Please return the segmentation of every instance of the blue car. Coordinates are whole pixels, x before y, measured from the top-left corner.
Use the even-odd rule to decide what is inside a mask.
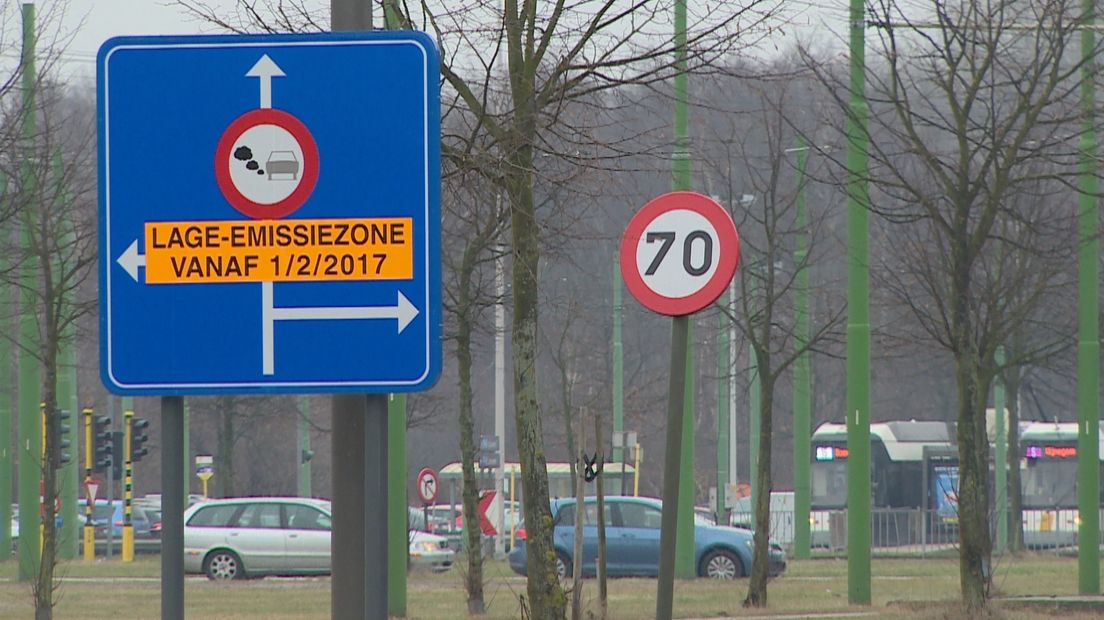
[[[607,575],[612,576],[658,576],[660,551],[661,501],[652,498],[621,496],[606,497],[604,506],[607,546]],[[749,576],[752,562],[753,533],[746,529],[712,525],[703,519],[695,517],[695,564],[699,576],[720,579],[732,579]],[[552,501],[551,508],[554,527],[553,541],[555,550],[557,573],[564,579],[572,574],[576,504],[575,499],[561,499]],[[597,549],[597,498],[587,498],[584,503],[583,575],[590,576],[596,575]],[[510,567],[520,575],[526,575],[527,559],[525,541],[519,536],[517,548],[509,554]],[[781,575],[786,567],[785,555],[780,546],[772,543],[770,547],[769,573],[773,576]]]
[[[106,538],[108,534],[107,529],[111,526],[111,536],[116,539],[121,539],[123,530],[124,518],[124,501],[115,499],[110,505],[106,500],[97,499],[93,508],[93,523],[95,527],[95,537],[100,538]],[[151,523],[143,508],[132,505],[131,520],[136,538],[145,538],[151,536]],[[82,499],[78,501],[78,513],[81,523],[85,522],[86,508],[86,501]]]

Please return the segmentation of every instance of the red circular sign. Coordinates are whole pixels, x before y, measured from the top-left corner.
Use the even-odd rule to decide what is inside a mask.
[[[416,481],[417,489],[417,494],[424,504],[432,504],[437,497],[439,484],[436,472],[432,469],[428,468],[424,468],[419,471]]]
[[[740,248],[738,235],[730,214],[720,205],[709,197],[693,192],[672,192],[653,199],[637,212],[628,224],[620,246],[621,270],[627,289],[641,304],[657,313],[672,316],[692,314],[708,306],[721,296],[731,280],[739,262]]]
[[[40,508],[40,517],[44,517],[46,512],[45,507],[45,486],[44,481],[40,480],[40,496],[39,500]],[[59,515],[63,506],[61,494],[59,493],[55,495],[54,502],[54,514]]]
[[[319,157],[317,145],[307,127],[291,114],[277,109],[264,108],[249,111],[234,120],[223,133],[215,152],[215,176],[220,189],[230,204],[241,213],[256,219],[275,219],[288,215],[303,205],[313,191],[319,176]],[[268,148],[264,150],[246,143],[260,140]],[[253,156],[263,158],[263,163]]]

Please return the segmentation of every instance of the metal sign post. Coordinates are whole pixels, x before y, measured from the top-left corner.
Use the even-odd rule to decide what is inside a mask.
[[[686,381],[689,316],[712,304],[725,291],[739,263],[739,238],[730,214],[712,199],[692,192],[672,192],[654,199],[637,212],[627,227],[620,246],[621,270],[628,290],[644,306],[658,313],[672,316],[671,367],[669,384],[660,557],[656,618],[668,620],[672,617],[679,496],[679,475],[682,456],[685,388]]]
[[[209,480],[214,476],[213,455],[195,455],[195,462],[196,477],[201,480],[204,500],[208,498],[208,486]]]
[[[184,573],[183,569],[184,553],[183,518],[184,508],[184,481],[185,475],[183,462],[184,414],[183,397],[161,397],[162,457],[161,485],[162,493],[161,575],[161,620],[184,620]]]

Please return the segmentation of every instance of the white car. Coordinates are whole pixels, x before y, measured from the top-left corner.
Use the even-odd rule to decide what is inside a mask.
[[[322,575],[331,573],[331,538],[332,520],[331,503],[327,500],[292,497],[259,497],[212,500],[194,505],[184,512],[184,572],[206,574],[210,579],[219,580],[268,575]],[[446,570],[452,565],[455,554],[445,538],[422,532],[412,532],[408,549],[411,564],[428,566],[434,570]]]
[[[272,498],[257,497],[213,500],[193,505],[184,513],[184,572],[204,573],[211,579],[235,579],[247,576],[323,574],[330,573],[330,536],[332,525],[330,501],[294,497]]]
[[[409,562],[412,568],[421,567],[430,569],[436,572],[447,571],[452,565],[455,559],[455,551],[449,547],[448,539],[442,536],[420,531],[410,531]]]

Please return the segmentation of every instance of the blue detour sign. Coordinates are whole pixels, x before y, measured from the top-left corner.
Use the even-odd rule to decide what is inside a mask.
[[[375,32],[308,35],[129,37],[107,40],[98,54],[99,150],[99,262],[101,373],[105,385],[116,394],[151,395],[275,392],[395,392],[424,390],[434,383],[440,371],[439,148],[438,55],[432,39],[418,32]]]

